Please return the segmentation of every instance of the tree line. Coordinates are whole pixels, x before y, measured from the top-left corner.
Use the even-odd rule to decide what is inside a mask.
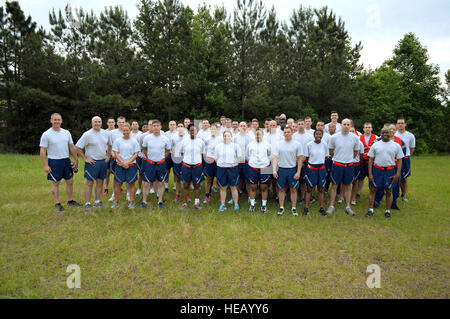
[[[63,114],[64,127],[69,127],[75,139],[90,127],[90,118],[95,114],[104,118],[121,115],[141,122],[156,117],[164,123],[185,118],[218,120],[221,115],[240,120],[261,119],[283,113],[296,119],[309,115],[315,120],[329,120],[330,110],[337,110],[342,117],[351,117],[359,129],[365,121],[371,121],[376,130],[402,116],[407,119],[408,127],[417,137],[417,153],[448,152],[447,123],[450,94],[450,71],[446,75],[446,89],[440,83],[438,66],[429,63],[427,50],[413,33],[406,34],[393,49],[392,57],[375,70],[364,69],[360,61],[361,43],[353,45],[343,20],[327,7],[315,8],[300,6],[291,13],[288,21],[280,21],[274,8],[269,9],[256,0],[237,0],[235,9],[231,14],[222,7],[199,6],[195,11],[178,0],[140,0],[138,17],[132,22],[121,6],[107,7],[99,15],[67,6],[62,10],[49,12],[50,30],[45,30],[24,14],[17,1],[6,2],[0,9],[0,147],[4,152],[37,153],[40,134],[48,128],[50,114],[56,112]]]

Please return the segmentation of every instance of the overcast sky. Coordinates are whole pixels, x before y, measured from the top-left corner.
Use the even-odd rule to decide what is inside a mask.
[[[375,68],[380,66],[383,61],[389,58],[396,43],[408,32],[413,32],[418,36],[421,43],[427,47],[431,63],[440,65],[441,79],[444,79],[443,75],[450,67],[450,19],[448,15],[450,11],[450,0],[444,0],[338,0],[263,0],[264,5],[269,9],[274,6],[280,20],[288,21],[293,9],[303,5],[317,8],[326,5],[334,11],[336,15],[342,17],[353,43],[361,41],[364,47],[361,53],[361,61],[365,67]],[[66,4],[70,3],[73,9],[81,7],[85,10],[93,9],[98,14],[105,6],[120,5],[127,11],[132,21],[138,14],[137,5],[140,0],[73,0],[69,1],[59,0],[52,1],[38,0],[18,0],[26,15],[31,15],[33,20],[49,30],[48,14],[53,8],[63,10]],[[206,3],[212,6],[223,4],[231,15],[236,4],[236,0],[181,0],[182,3],[196,10],[200,3]],[[1,5],[5,5],[5,0],[0,0]]]

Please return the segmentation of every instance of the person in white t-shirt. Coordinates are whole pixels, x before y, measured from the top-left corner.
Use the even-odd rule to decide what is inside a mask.
[[[200,195],[201,183],[204,179],[203,168],[203,155],[205,151],[205,143],[200,139],[196,137],[196,129],[194,124],[189,124],[188,128],[189,136],[181,142],[180,153],[183,157],[181,179],[184,184],[182,209],[187,209],[187,199],[191,185],[193,183],[195,200],[194,205],[195,209],[201,209],[200,200]]]
[[[407,194],[408,188],[408,178],[411,174],[411,161],[410,156],[412,156],[415,150],[416,146],[416,140],[414,135],[410,132],[406,131],[406,122],[404,118],[399,118],[397,121],[397,131],[394,135],[398,137],[405,143],[406,147],[406,155],[403,161],[402,176],[400,184],[401,192],[402,192],[401,197],[402,201],[408,202]]]
[[[249,191],[249,184],[247,178],[248,162],[248,158],[245,157],[246,149],[251,140],[247,132],[248,127],[246,122],[242,121],[239,125],[239,130],[240,130],[239,134],[235,135],[233,142],[237,144],[241,149],[241,150],[244,155],[241,159],[239,163],[239,168],[240,184],[238,189],[239,193],[247,192],[248,195]]]
[[[351,189],[350,186],[353,182],[354,170],[354,159],[358,154],[360,150],[360,139],[354,134],[350,133],[351,122],[349,118],[342,121],[342,131],[332,136],[328,145],[330,154],[331,157],[332,155],[333,163],[330,177],[333,184],[330,194],[330,205],[327,211],[327,214],[331,214],[335,212],[334,203],[336,198],[337,188],[341,183],[341,193],[343,193],[346,205],[345,213],[351,216],[355,215],[350,206]]]
[[[242,152],[241,148],[236,144],[232,142],[232,133],[226,130],[223,134],[223,141],[215,146],[214,158],[217,164],[217,183],[220,188],[220,200],[221,204],[218,211],[223,211],[227,209],[225,205],[227,188],[229,185],[231,192],[235,211],[239,210],[238,199],[238,192],[237,187],[239,184],[239,167],[238,165],[244,154]]]
[[[116,171],[114,179],[115,183],[114,200],[111,209],[118,207],[118,202],[121,191],[122,184],[125,182],[129,191],[129,204],[127,208],[134,209],[135,183],[138,178],[138,171],[136,163],[136,159],[140,150],[140,146],[136,139],[130,136],[131,131],[131,127],[129,123],[123,123],[122,130],[123,136],[116,139],[113,144],[112,149],[117,166],[116,167]]]
[[[305,132],[305,122],[303,119],[299,119],[297,123],[298,131],[294,133],[293,138],[294,140],[298,141],[301,145],[303,150],[306,150],[306,147],[308,143],[314,140],[313,136]],[[305,175],[307,171],[307,162],[304,160],[302,167],[300,179],[300,199],[303,204],[305,201],[306,189],[307,189],[305,181]]]
[[[248,167],[247,176],[250,186],[250,191],[249,195],[250,199],[250,205],[249,212],[255,212],[255,201],[256,193],[259,184],[262,201],[261,212],[266,214],[267,210],[268,185],[269,185],[272,173],[271,162],[272,155],[271,146],[267,143],[263,141],[263,135],[262,131],[258,130],[255,135],[255,140],[249,143],[246,150],[246,156],[248,159]]]
[[[293,132],[291,127],[284,127],[284,139],[280,141],[279,145],[274,151],[274,156],[272,162],[273,172],[273,176],[276,181],[278,189],[278,198],[280,207],[279,210],[278,215],[284,215],[284,204],[287,188],[289,188],[292,207],[292,212],[294,216],[299,216],[296,210],[297,196],[297,190],[299,183],[303,161],[303,150],[301,144],[292,138]]]
[[[210,128],[211,126],[208,120],[207,119],[203,119],[201,125],[202,123],[202,127],[198,132],[196,137],[201,139],[205,142],[211,137],[211,133]]]
[[[178,203],[180,199],[181,185],[181,177],[182,157],[179,150],[182,142],[186,137],[185,130],[183,123],[177,123],[177,134],[171,137],[170,143],[171,147],[171,159],[173,163],[173,172],[174,176],[175,194],[174,203]],[[189,195],[188,197],[187,201],[190,201]]]
[[[315,187],[317,186],[318,190],[318,196],[320,207],[319,212],[322,216],[326,216],[326,213],[324,209],[324,189],[326,182],[327,175],[326,168],[326,160],[329,156],[328,144],[323,141],[323,133],[322,129],[316,129],[314,133],[314,141],[309,142],[306,147],[305,154],[305,162],[309,162],[306,167],[305,182],[307,186],[307,192],[305,198],[305,202],[304,215],[308,215],[310,200]]]
[[[263,138],[263,142],[265,142],[269,145],[270,145],[271,150],[271,154],[270,159],[272,162],[274,155],[276,153],[278,149],[280,142],[284,139],[283,135],[280,135],[279,130],[279,128],[277,128],[277,123],[275,120],[271,120],[273,121],[270,121],[270,134],[264,134]],[[273,198],[278,201],[278,194],[277,183],[276,179],[271,177],[272,191]],[[286,122],[282,123],[284,129]]]
[[[109,141],[110,145],[113,145],[116,140],[122,137],[123,137],[123,126],[126,122],[126,118],[120,115],[117,119],[117,124],[118,128],[111,131],[110,132]],[[114,175],[116,170],[117,164],[117,162],[115,158],[115,154],[116,153],[112,152],[111,157],[113,160],[111,163],[110,168],[110,172]],[[110,202],[114,201],[115,197],[115,185],[113,182],[113,190],[112,195],[109,200]],[[127,190],[127,199],[129,199],[129,193]]]
[[[143,132],[139,130],[139,123],[136,121],[132,121],[131,127],[131,131],[130,135],[131,137],[136,139],[136,140],[140,145],[140,140],[143,133]],[[140,172],[141,171],[143,166],[141,152],[140,152],[136,160],[137,165],[139,173]],[[140,195],[141,194],[142,182],[142,178],[140,174],[139,174],[138,179],[138,188],[137,186],[136,196]]]
[[[78,167],[78,153],[73,143],[72,137],[69,131],[61,128],[62,120],[62,115],[55,113],[51,115],[50,123],[52,123],[52,127],[42,134],[40,141],[40,157],[44,167],[44,170],[47,174],[47,180],[52,181],[52,193],[57,211],[63,211],[65,210],[60,201],[59,196],[59,185],[62,178],[64,178],[66,182],[66,191],[68,202],[67,201],[68,206],[79,207],[82,205],[73,200],[73,171],[69,153],[73,155],[74,159],[73,167],[77,169]]]
[[[159,120],[153,120],[152,124],[153,128],[153,134],[147,135],[142,142],[142,150],[145,155],[144,161],[145,161],[143,177],[144,183],[143,198],[139,208],[146,208],[148,195],[149,195],[150,185],[156,181],[157,189],[158,207],[162,209],[166,208],[163,202],[163,197],[165,188],[164,183],[167,179],[168,174],[166,164],[166,158],[169,156],[171,147],[169,139],[163,134],[161,134],[161,124]]]
[[[108,165],[107,170],[107,176],[105,180],[105,184],[103,194],[105,197],[109,192],[109,186],[110,176],[111,172],[110,169],[113,164],[114,160],[111,155]],[[108,118],[107,123],[107,128],[106,130],[109,135],[115,128],[115,125],[116,123],[114,118]]]
[[[220,143],[223,142],[223,138],[220,132],[220,125],[218,126],[213,124],[210,129],[210,134],[208,138],[204,141],[205,145],[205,152],[204,167],[203,172],[206,177],[205,193],[205,197],[202,203],[207,204],[211,199],[211,193],[212,189],[213,181],[216,176],[217,170],[217,164],[215,158],[215,146]]]
[[[338,133],[341,131],[341,125],[342,124],[338,123],[339,116],[337,111],[332,111],[331,114],[330,119],[331,117],[331,122],[326,124],[325,127],[325,132],[331,134],[329,135],[333,135],[329,128],[330,124],[333,123],[335,127],[335,132]]]
[[[258,119],[254,118],[255,119],[252,119],[250,128],[248,132],[249,137],[253,142],[256,138],[256,131],[260,130],[259,129],[259,123]]]
[[[169,120],[168,127],[170,129],[163,134],[171,141],[172,137],[177,135],[178,134],[177,129],[177,125],[176,121],[171,120],[170,122]],[[170,172],[173,167],[173,164],[172,159],[170,153],[169,155],[166,159],[167,177],[167,181],[164,183],[165,187],[165,191],[168,192],[169,185],[168,184],[168,180],[170,180]],[[173,189],[173,191],[176,191],[176,187],[174,184]]]
[[[94,206],[101,207],[104,205],[101,201],[103,182],[105,178],[106,180],[107,168],[111,154],[111,146],[109,143],[109,133],[105,130],[101,129],[102,123],[102,119],[98,116],[94,116],[91,121],[92,125],[92,128],[83,134],[76,144],[78,150],[78,154],[85,162],[85,169],[84,176],[86,180],[85,193],[85,210],[90,211],[92,207],[90,203],[94,181],[96,181]],[[84,148],[85,154],[83,151]]]
[[[312,127],[312,118],[308,116],[307,117],[306,116],[304,120],[305,122],[305,131],[306,133],[311,135],[314,136],[314,129]]]
[[[376,193],[379,187],[380,188],[384,189],[386,196],[386,207],[385,218],[391,218],[391,214],[390,211],[393,199],[392,186],[395,185],[400,177],[402,165],[402,159],[404,156],[401,146],[397,143],[390,139],[390,133],[388,127],[383,127],[381,134],[382,140],[373,144],[368,154],[369,158],[369,179],[370,183],[369,210],[365,217],[373,216],[374,212],[374,202]],[[397,163],[397,169],[395,169],[396,161]]]
[[[364,175],[362,166],[361,161],[364,155],[364,146],[360,139],[359,143],[360,145],[360,150],[358,155],[354,158],[354,173],[352,186],[351,193],[351,205],[356,205],[356,200],[357,194],[359,190],[359,185],[363,180],[361,179]],[[350,130],[351,133],[356,135],[359,137],[356,133],[357,132],[354,127],[351,127]]]

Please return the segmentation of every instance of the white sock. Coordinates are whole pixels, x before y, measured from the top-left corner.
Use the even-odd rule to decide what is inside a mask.
[[[331,208],[334,208],[334,206],[332,205],[328,206]]]
[[[168,188],[168,183],[166,181],[165,186],[165,188]]]
[[[390,213],[390,210],[386,210],[386,213]]]
[[[255,199],[250,199],[250,203],[252,207],[253,206],[255,205]]]
[[[94,204],[97,204],[101,202],[100,200],[95,200]]]
[[[267,200],[262,200],[262,206],[266,206]]]
[[[284,207],[282,206],[280,206],[280,209],[284,209]]]
[[[375,210],[373,208],[369,208],[369,211],[372,212]]]
[[[199,204],[200,203],[200,199],[199,198],[195,198],[195,205]]]
[[[345,210],[346,208],[346,210],[350,209],[350,206],[346,206]]]

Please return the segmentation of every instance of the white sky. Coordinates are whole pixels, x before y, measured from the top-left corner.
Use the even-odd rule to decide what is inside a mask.
[[[342,17],[353,43],[361,41],[364,47],[361,53],[361,61],[366,68],[376,68],[392,55],[392,51],[397,42],[408,32],[415,32],[422,44],[427,47],[431,63],[439,65],[441,79],[444,79],[444,74],[450,67],[450,20],[448,16],[450,9],[450,0],[362,0],[358,1],[348,0],[262,0],[267,10],[274,6],[279,20],[288,21],[292,11],[301,5],[316,8],[327,5],[338,16]],[[33,20],[49,30],[48,13],[54,8],[63,10],[66,4],[70,3],[73,9],[81,7],[85,10],[93,9],[98,14],[106,6],[122,5],[132,21],[138,14],[137,5],[140,0],[74,0],[70,1],[18,0],[26,15],[31,15]],[[181,0],[182,3],[196,10],[199,4],[206,3],[212,6],[223,4],[231,15],[236,4],[236,0]],[[0,0],[0,5],[4,5],[6,0]]]

